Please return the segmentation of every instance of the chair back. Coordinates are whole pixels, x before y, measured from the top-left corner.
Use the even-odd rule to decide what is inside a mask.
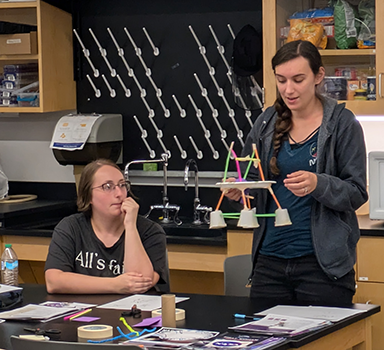
[[[84,343],[75,342],[53,341],[38,341],[29,339],[21,338],[17,336],[11,336],[11,342],[13,350],[93,350],[115,350],[122,349],[122,346],[118,344],[106,344]],[[125,344],[123,345],[124,350],[142,350],[142,348],[138,346]]]
[[[224,262],[224,294],[232,296],[249,296],[250,292],[250,288],[246,287],[249,278],[252,272],[252,261],[251,254],[247,254],[243,255],[239,255],[226,258]]]

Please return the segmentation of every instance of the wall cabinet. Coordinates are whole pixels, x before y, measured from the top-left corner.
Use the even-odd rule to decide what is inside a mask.
[[[362,67],[369,68],[376,74],[376,101],[366,101],[350,100],[346,101],[347,107],[357,115],[382,115],[384,108],[383,86],[384,62],[384,22],[380,20],[380,16],[384,11],[384,2],[381,0],[376,0],[376,49],[351,49],[347,50],[333,49],[328,48],[320,51],[322,56],[327,75],[333,75],[335,67]],[[327,5],[327,1],[317,0],[263,0],[263,58],[264,66],[263,71],[265,94],[265,105],[269,106],[273,104],[276,98],[276,91],[274,75],[271,66],[271,60],[277,49],[281,47],[282,41],[280,38],[280,28],[289,25],[288,19],[295,11],[301,11],[317,7],[323,7]]]
[[[384,249],[384,237],[368,237],[362,236],[357,247],[357,256],[356,275],[357,285],[356,294],[354,298],[354,302],[361,303],[369,303],[379,305],[383,308],[384,306],[384,271],[382,267],[384,266],[384,257],[383,253]],[[382,330],[384,329],[384,314],[383,311],[372,317],[372,338],[373,350],[379,350],[383,349],[384,339],[384,334]]]
[[[29,63],[37,63],[38,67],[39,93],[39,107],[0,106],[0,112],[28,112],[32,113],[41,112],[48,112],[61,110],[76,109],[76,87],[74,79],[73,66],[72,18],[71,14],[57,8],[39,0],[35,1],[17,2],[12,2],[0,3],[0,21],[38,26],[37,27],[37,54],[22,54],[2,55],[0,51],[0,66],[1,70],[6,65]]]

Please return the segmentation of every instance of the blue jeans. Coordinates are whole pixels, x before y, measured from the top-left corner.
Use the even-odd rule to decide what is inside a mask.
[[[319,265],[315,256],[313,255],[289,259],[285,259],[262,255],[259,254],[253,272],[250,298],[260,298],[270,305],[284,304],[309,305],[338,306],[350,305],[355,291],[355,273],[353,269],[346,275],[334,281],[326,275]]]

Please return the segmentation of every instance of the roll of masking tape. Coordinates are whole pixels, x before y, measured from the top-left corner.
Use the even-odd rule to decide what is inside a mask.
[[[175,309],[175,313],[176,321],[177,321],[185,319],[185,311],[186,310],[177,308]],[[162,316],[162,310],[160,309],[156,309],[158,310],[153,310],[151,314],[152,317],[157,317]]]
[[[104,339],[109,338],[113,336],[113,327],[108,325],[84,325],[86,326],[82,326],[78,327],[77,332],[79,338],[83,338],[92,340],[97,339]]]

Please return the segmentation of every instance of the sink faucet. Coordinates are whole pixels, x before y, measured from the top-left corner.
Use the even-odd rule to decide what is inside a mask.
[[[180,206],[176,205],[169,204],[167,189],[167,173],[168,159],[169,157],[167,153],[161,154],[161,159],[151,160],[135,160],[130,162],[125,166],[124,175],[126,181],[129,181],[129,168],[131,164],[156,163],[163,163],[163,189],[162,204],[152,205],[151,204],[150,209],[147,214],[143,215],[147,218],[151,214],[152,210],[156,209],[160,209],[163,213],[163,218],[160,220],[164,223],[169,223],[172,221],[170,216],[170,212],[174,210],[175,214],[173,220],[177,225],[181,225],[182,221],[178,217],[178,213],[180,209]]]
[[[184,181],[185,189],[187,192],[188,184],[188,180],[190,168],[192,166],[195,174],[195,192],[194,205],[193,224],[198,225],[202,224],[203,222],[209,224],[209,218],[208,216],[212,210],[212,207],[202,206],[200,203],[199,195],[198,180],[198,169],[196,161],[193,159],[189,159],[186,163],[184,171]],[[201,222],[200,216],[201,213],[205,213],[203,220]]]

